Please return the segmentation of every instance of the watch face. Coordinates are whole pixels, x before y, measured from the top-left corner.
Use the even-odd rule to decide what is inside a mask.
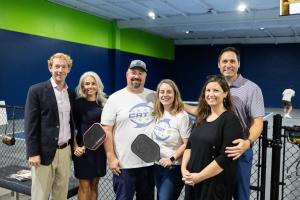
[[[173,156],[169,159],[173,162],[175,161],[175,158]]]

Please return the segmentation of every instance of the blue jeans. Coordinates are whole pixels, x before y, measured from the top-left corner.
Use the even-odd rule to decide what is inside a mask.
[[[113,188],[116,195],[116,200],[132,200],[134,197],[135,192],[136,194],[136,200],[153,200],[154,198],[154,189],[153,170],[153,166],[149,166],[151,167],[147,167],[128,169],[121,169],[121,173],[119,176],[113,175]]]
[[[174,200],[178,199],[184,184],[182,180],[181,170],[181,166],[179,165],[172,165],[171,167],[167,168],[155,164],[154,167],[154,179],[158,194],[159,198],[159,200]]]
[[[238,162],[237,172],[235,188],[234,197],[235,200],[249,200],[250,198],[250,182],[252,163],[253,157],[253,153],[252,149],[248,149],[240,158]]]

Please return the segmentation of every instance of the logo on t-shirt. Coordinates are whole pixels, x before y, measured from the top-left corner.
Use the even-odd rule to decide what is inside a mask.
[[[136,124],[136,127],[134,128],[142,128],[147,126],[152,123],[153,119],[152,112],[153,112],[153,108],[145,103],[141,103],[134,106],[134,107],[129,110],[129,118],[132,122]]]
[[[154,129],[154,132],[155,140],[161,141],[165,141],[166,140],[170,137],[170,133],[169,131],[171,126],[170,125],[170,120],[172,119],[163,119],[159,121],[156,125]]]

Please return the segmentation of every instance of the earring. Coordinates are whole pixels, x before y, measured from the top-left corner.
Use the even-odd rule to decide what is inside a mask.
[[[223,101],[223,105],[226,106],[226,98],[224,98]]]

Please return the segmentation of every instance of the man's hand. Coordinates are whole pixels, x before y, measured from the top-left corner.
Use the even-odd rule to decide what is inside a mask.
[[[226,153],[228,157],[232,157],[234,161],[235,160],[238,159],[246,150],[250,148],[250,141],[248,140],[241,139],[237,139],[232,142],[234,144],[236,144],[236,146],[230,147],[226,147],[225,152]]]
[[[119,160],[115,158],[116,159],[111,160],[113,161],[108,161],[110,170],[112,171],[112,173],[118,176],[121,174],[120,165],[120,164]]]
[[[41,163],[41,160],[40,155],[35,156],[29,157],[29,163],[30,165],[35,167],[39,167]]]

